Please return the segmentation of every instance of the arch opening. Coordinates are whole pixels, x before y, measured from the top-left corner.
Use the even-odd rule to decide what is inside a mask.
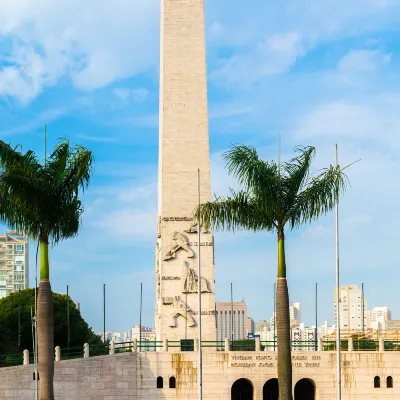
[[[296,383],[294,390],[294,400],[315,400],[315,383],[311,379],[303,378]]]
[[[380,388],[380,378],[379,376],[375,376],[374,379],[374,388]]]
[[[279,390],[278,379],[274,378],[272,378],[267,381],[264,385],[263,390],[263,400],[279,400]]]
[[[233,384],[231,390],[231,400],[253,400],[253,386],[250,380],[243,378],[236,380]]]
[[[163,387],[163,379],[160,375],[158,378],[157,376],[157,389],[162,389]]]
[[[169,388],[176,388],[176,378],[173,376],[172,375],[169,379]]]
[[[387,388],[393,388],[393,378],[390,376],[388,376],[386,380],[387,382]]]

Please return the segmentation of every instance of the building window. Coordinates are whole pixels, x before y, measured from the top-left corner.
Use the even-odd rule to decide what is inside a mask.
[[[158,378],[157,376],[157,387],[158,389],[162,389],[163,387],[163,379],[160,375]]]
[[[374,388],[380,388],[380,378],[379,376],[375,376],[374,379]]]
[[[393,388],[393,378],[390,376],[388,376],[386,382],[387,380],[387,388]]]
[[[169,378],[169,388],[171,388],[175,389],[176,387],[176,381],[175,376],[174,378],[173,376]]]

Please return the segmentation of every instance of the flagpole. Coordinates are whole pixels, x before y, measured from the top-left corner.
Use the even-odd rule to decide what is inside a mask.
[[[201,304],[201,268],[200,249],[201,231],[200,218],[198,218],[198,316],[199,320],[198,331],[198,361],[199,365],[198,372],[198,376],[199,400],[202,400],[203,396],[202,395],[202,347],[201,345],[202,335]],[[200,168],[197,172],[198,196],[198,207],[201,204],[200,199]]]
[[[338,197],[339,193],[337,191],[336,195],[335,220],[335,230],[336,252],[336,302],[337,306],[336,311],[337,316],[336,337],[336,346],[337,376],[337,400],[341,400],[341,359],[340,336],[340,292],[339,269],[339,202]],[[338,147],[336,143],[335,148],[335,156],[336,168],[338,168]]]

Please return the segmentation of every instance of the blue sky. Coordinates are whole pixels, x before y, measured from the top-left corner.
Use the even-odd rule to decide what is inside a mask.
[[[315,169],[328,165],[334,161],[334,144],[338,142],[341,164],[363,159],[348,171],[352,186],[341,202],[341,284],[364,284],[369,306],[390,306],[394,318],[399,318],[398,289],[400,258],[398,250],[400,213],[398,208],[400,160],[400,79],[400,2],[396,0],[284,0],[279,2],[224,0],[206,1],[206,21],[212,186],[214,193],[225,194],[235,185],[224,171],[221,153],[234,143],[253,144],[266,159],[277,159],[279,135],[282,143],[282,158],[287,159],[295,145],[316,145]],[[159,10],[159,0],[70,1],[62,5],[50,0],[15,0],[13,4],[0,1],[0,139],[32,149],[43,157],[43,125],[47,122],[49,150],[62,136],[93,149],[96,160],[95,176],[84,198],[85,212],[80,237],[62,243],[51,251],[52,285],[54,291],[65,292],[68,283],[73,298],[80,302],[83,315],[96,331],[102,330],[102,284],[107,283],[107,329],[123,331],[139,321],[139,290],[141,281],[144,287],[144,324],[153,325],[155,294],[154,274],[157,208]],[[222,301],[229,300],[230,282],[234,283],[234,300],[247,299],[250,314],[256,319],[269,318],[273,309],[273,284],[276,274],[276,239],[272,234],[216,233],[216,299]],[[333,322],[333,291],[335,283],[335,259],[333,213],[315,223],[287,235],[287,254],[290,300],[302,302],[305,323],[313,323],[315,281],[320,285],[319,320]]]

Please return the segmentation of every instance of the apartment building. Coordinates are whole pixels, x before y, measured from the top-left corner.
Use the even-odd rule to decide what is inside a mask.
[[[0,298],[2,298],[13,292],[17,292],[20,289],[25,289],[29,287],[29,242],[27,236],[19,232],[12,230],[7,230],[4,234],[0,234]]]
[[[340,301],[339,305],[340,315],[340,326],[341,330],[350,331],[362,331],[363,329],[362,319],[364,319],[364,329],[367,329],[367,302],[364,297],[364,306],[362,303],[362,294],[360,289],[355,285],[342,285],[339,294]],[[337,313],[336,292],[335,288],[335,301],[334,305],[335,315],[335,328],[337,325]]]

